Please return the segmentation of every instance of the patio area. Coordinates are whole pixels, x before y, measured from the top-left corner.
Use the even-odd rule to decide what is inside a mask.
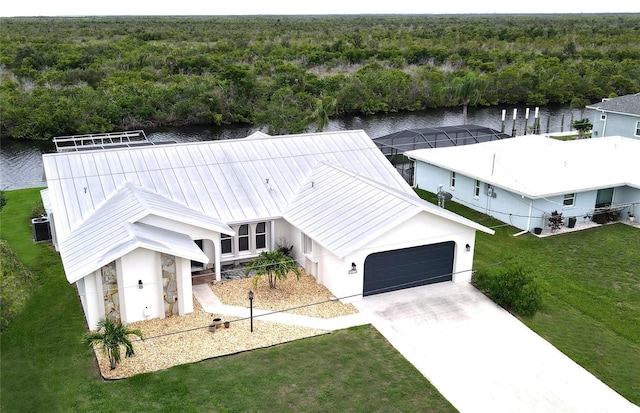
[[[549,228],[544,228],[540,234],[532,234],[541,238],[574,232],[605,225],[622,224],[631,226],[636,228],[640,228],[640,222],[636,218],[633,222],[628,218],[627,218],[614,221],[603,224],[600,224],[593,221],[585,221],[576,223],[574,227],[570,229],[565,223],[560,229],[553,231]]]

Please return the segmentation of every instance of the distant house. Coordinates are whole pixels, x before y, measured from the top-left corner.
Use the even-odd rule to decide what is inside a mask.
[[[293,246],[293,255],[302,267],[339,298],[367,295],[441,281],[470,280],[476,230],[493,231],[421,200],[362,130],[272,137],[259,132],[245,139],[158,145],[147,143],[112,144],[103,138],[98,146],[81,146],[42,156],[48,188],[41,193],[53,231],[53,241],[61,256],[68,281],[76,284],[89,327],[94,328],[99,319],[108,315],[126,322],[185,314],[193,311],[192,276],[204,268],[212,270],[220,280],[221,266],[246,261],[280,245]]]
[[[592,110],[593,137],[616,136],[622,136],[636,139],[640,139],[640,93],[636,93],[614,98],[610,98],[604,99],[600,102],[585,107]]]
[[[608,137],[597,139],[562,141],[538,135],[529,135],[466,146],[409,151],[404,154],[415,161],[415,186],[433,193],[441,191],[450,193],[455,201],[523,230],[532,231],[536,228],[548,228],[548,219],[553,211],[562,213],[566,224],[594,219],[598,221],[607,217],[618,216],[624,219],[631,213],[637,213],[640,200],[640,175],[637,170],[640,157],[640,141],[623,137]]]

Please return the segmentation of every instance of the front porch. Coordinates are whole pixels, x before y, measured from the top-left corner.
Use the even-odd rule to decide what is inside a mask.
[[[222,265],[220,270],[221,280],[235,280],[244,278],[248,278],[245,274],[245,266],[242,264],[232,264],[228,265]],[[216,277],[214,269],[212,268],[203,270],[192,272],[192,285],[209,284],[215,283]]]

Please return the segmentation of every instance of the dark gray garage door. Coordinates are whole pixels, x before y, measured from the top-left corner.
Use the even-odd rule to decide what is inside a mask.
[[[452,280],[453,264],[455,243],[451,241],[441,243],[387,251],[371,254],[365,259],[364,270],[364,285],[363,292],[364,296]]]

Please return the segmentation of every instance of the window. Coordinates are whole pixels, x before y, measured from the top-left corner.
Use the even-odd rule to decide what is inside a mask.
[[[480,189],[481,185],[480,180],[475,180],[474,193],[474,197],[477,198],[479,197],[480,193]]]
[[[302,237],[303,248],[304,254],[309,255],[313,254],[313,240],[305,234],[303,234]]]
[[[640,136],[640,121],[638,121],[637,123],[636,121],[635,132],[635,136]]]
[[[267,234],[266,231],[266,224],[265,222],[261,222],[256,225],[256,233],[255,237],[256,243],[256,249],[265,249],[266,247],[266,238]]]
[[[231,235],[221,234],[221,254],[228,254],[233,253],[233,247],[232,249],[233,244]]]
[[[564,207],[573,207],[575,204],[575,193],[569,193],[571,194],[566,194],[564,195],[563,204]]]
[[[238,249],[240,252],[244,251],[248,251],[250,247],[249,242],[249,226],[248,224],[244,224],[239,227],[238,234]]]
[[[451,188],[455,188],[456,180],[456,174],[453,170],[451,173],[450,180],[450,186]]]
[[[602,115],[601,113],[600,120],[602,121],[606,121],[607,117],[607,115],[603,113]]]

